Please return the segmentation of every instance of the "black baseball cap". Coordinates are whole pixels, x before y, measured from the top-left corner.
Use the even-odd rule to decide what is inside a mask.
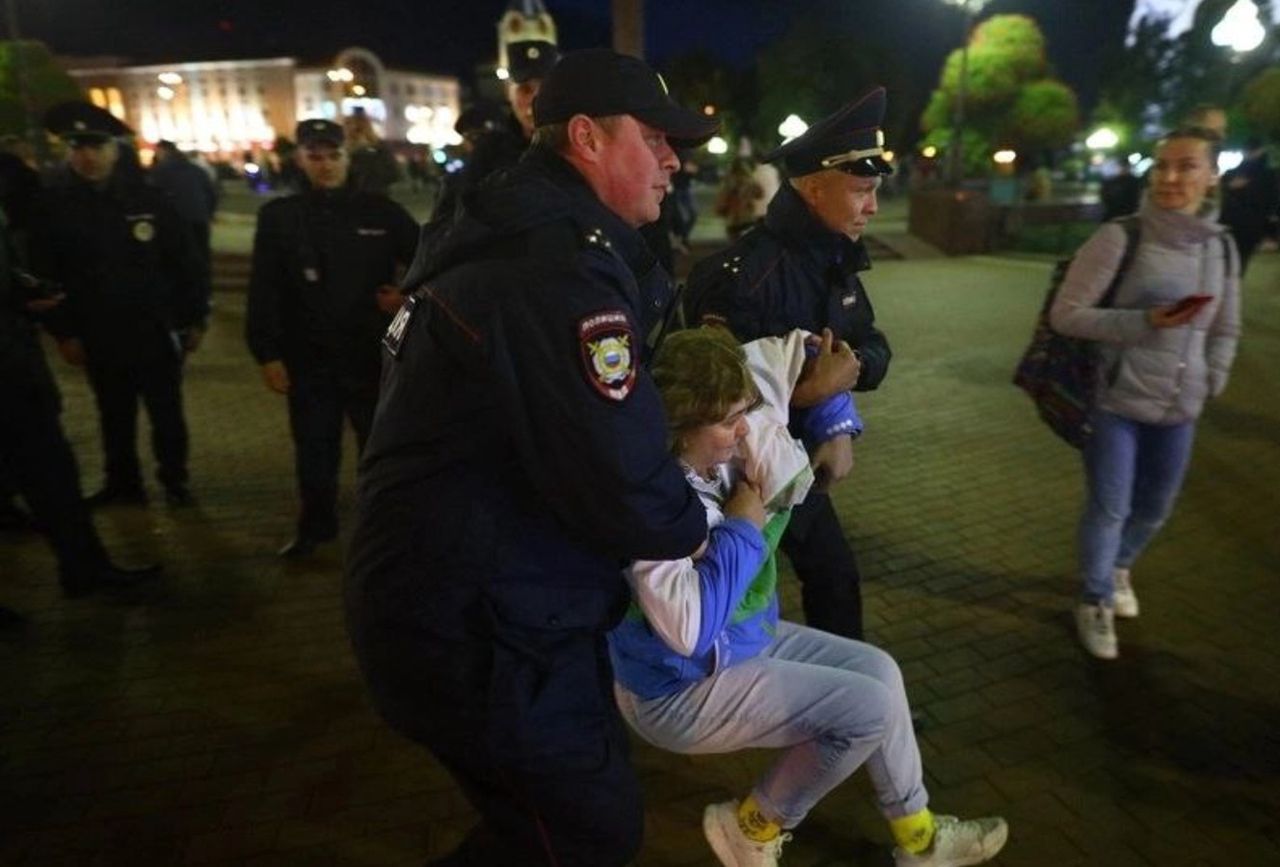
[[[132,134],[132,130],[107,110],[77,99],[56,104],[47,111],[44,117],[45,128],[74,145],[87,144],[100,144],[111,138]]]
[[[787,142],[764,157],[765,162],[781,162],[790,176],[795,177],[829,169],[866,177],[892,174],[893,168],[884,157],[884,134],[881,128],[886,108],[886,90],[882,87],[877,87],[818,122],[801,135]]]
[[[335,122],[323,119],[311,119],[300,121],[297,125],[295,131],[295,138],[298,146],[303,147],[317,145],[327,145],[337,148],[343,145],[345,138],[343,127]]]
[[[681,106],[672,99],[663,78],[640,59],[603,48],[567,52],[544,79],[533,105],[534,126],[566,122],[576,114],[598,117],[627,114],[664,133],[673,148],[693,148],[705,143],[719,128],[719,120]]]

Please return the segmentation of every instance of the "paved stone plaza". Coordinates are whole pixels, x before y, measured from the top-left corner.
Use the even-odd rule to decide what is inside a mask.
[[[1073,530],[1082,491],[1077,455],[1050,436],[1008,379],[1042,298],[1047,262],[987,257],[883,262],[867,278],[880,321],[894,345],[895,361],[881,392],[859,398],[866,424],[854,476],[839,489],[838,504],[863,563],[870,636],[901,660],[913,702],[926,718],[920,739],[935,809],[966,814],[1001,812],[1011,823],[1011,841],[998,864],[1031,867],[1263,867],[1280,863],[1280,345],[1280,254],[1259,257],[1246,290],[1246,332],[1230,389],[1206,411],[1181,507],[1134,574],[1143,618],[1120,625],[1122,659],[1108,664],[1091,660],[1076,646],[1071,623]],[[273,555],[293,529],[292,456],[282,399],[265,391],[243,343],[243,267],[223,258],[211,333],[188,369],[187,404],[192,428],[194,509],[118,508],[102,511],[97,522],[119,560],[164,560],[168,578],[133,597],[59,598],[50,554],[34,536],[0,536],[0,603],[26,614],[26,627],[0,633],[0,865],[414,865],[448,850],[470,823],[469,807],[430,757],[390,733],[370,711],[346,644],[339,599],[341,552],[335,543],[308,565],[284,564]],[[744,793],[768,754],[686,758],[638,744],[633,755],[647,793],[647,836],[640,867],[711,865],[699,828],[703,804]],[[825,800],[796,834],[783,863],[797,867],[890,865],[887,833],[861,774]],[[101,462],[90,395],[83,378],[56,360],[66,403],[65,423],[89,490],[101,481]],[[794,580],[783,577],[785,609],[799,611]],[[344,465],[344,508],[349,515],[352,468]]]

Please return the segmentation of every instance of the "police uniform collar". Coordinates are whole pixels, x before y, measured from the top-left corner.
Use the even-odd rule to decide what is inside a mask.
[[[790,183],[785,181],[769,204],[764,221],[766,228],[782,241],[783,245],[799,255],[810,257],[824,268],[838,262],[845,274],[870,269],[871,263],[861,238],[855,242],[843,234],[831,231],[816,217]]]
[[[587,232],[596,229],[602,230],[616,251],[638,277],[646,273],[656,264],[656,259],[638,230],[628,224],[600,201],[582,174],[552,149],[541,146],[533,146],[523,155],[522,162],[537,167],[549,175],[556,184],[570,195],[574,203],[573,213],[575,221],[580,223]]]

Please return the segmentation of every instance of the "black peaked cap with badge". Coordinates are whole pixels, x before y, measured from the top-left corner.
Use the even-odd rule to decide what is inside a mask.
[[[886,90],[878,86],[807,129],[805,133],[783,144],[764,157],[765,162],[780,162],[790,177],[797,177],[829,169],[833,169],[855,175],[872,177],[892,174],[893,168],[884,158],[884,134],[881,128],[886,108]]]
[[[559,59],[561,55],[557,45],[543,40],[528,40],[509,43],[507,47],[508,71],[511,80],[518,84],[535,79],[544,79]]]
[[[337,148],[342,146],[345,140],[345,134],[342,125],[329,120],[314,118],[298,122],[295,129],[295,140],[299,147],[326,145]]]
[[[45,112],[44,125],[49,131],[72,144],[99,144],[115,137],[131,135],[133,130],[106,110],[85,101],[73,100],[56,104]]]
[[[665,134],[672,149],[698,147],[719,130],[719,120],[681,106],[673,100],[662,77],[640,59],[604,48],[567,52],[544,80],[533,105],[535,126],[566,122],[578,113],[592,118],[626,114]]]

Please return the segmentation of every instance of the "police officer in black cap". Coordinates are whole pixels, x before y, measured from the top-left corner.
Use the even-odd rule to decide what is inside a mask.
[[[874,311],[858,274],[871,266],[861,235],[878,208],[876,194],[881,177],[893,171],[884,157],[882,124],[886,92],[878,87],[764,157],[766,161],[781,163],[789,177],[769,205],[765,219],[726,250],[699,263],[689,277],[689,309],[691,321],[724,323],[744,342],[801,328],[818,334],[829,328],[834,349],[829,360],[837,367],[853,364],[857,390],[874,390],[884,378],[891,356],[886,336],[875,326]],[[803,608],[808,625],[851,638],[863,638],[859,570],[826,490],[817,490],[795,510],[781,544],[802,583]],[[829,482],[843,478],[852,468],[852,438],[842,436],[824,445],[811,456],[820,477]],[[803,409],[806,399],[800,390],[793,406]]]
[[[457,208],[459,199],[495,172],[515,164],[528,146],[534,130],[533,104],[544,79],[561,56],[556,44],[541,40],[529,40],[508,44],[508,63],[507,97],[511,110],[509,115],[496,121],[483,118],[484,133],[478,136],[456,183],[448,184],[433,209],[432,220],[452,218]],[[481,119],[473,114],[472,121]]]
[[[98,405],[106,463],[106,485],[88,499],[92,505],[146,501],[136,448],[138,403],[141,398],[151,419],[153,450],[168,503],[179,507],[193,502],[188,487],[188,433],[182,402],[182,374],[185,357],[199,346],[209,307],[209,281],[194,240],[163,192],[146,185],[140,176],[120,170],[122,148],[114,138],[130,132],[115,116],[86,102],[65,102],[49,110],[44,121],[69,146],[65,175],[42,195],[30,240],[32,271],[62,286],[67,298],[46,320],[64,360],[86,368]]]
[[[482,819],[448,864],[607,867],[629,863],[639,848],[643,822],[639,787],[627,760],[627,737],[615,706],[605,636],[625,610],[629,596],[621,569],[634,558],[682,558],[700,546],[707,532],[703,511],[668,448],[665,416],[646,369],[646,336],[662,321],[674,297],[671,284],[636,230],[656,218],[670,175],[679,165],[672,146],[695,145],[711,137],[717,122],[674,104],[659,76],[639,60],[604,49],[568,53],[549,74],[535,103],[534,145],[517,166],[468,197],[449,232],[418,261],[405,283],[416,289],[386,334],[382,393],[359,477],[359,517],[348,559],[346,605],[354,648],[378,709],[396,729],[427,747],[450,770]]]
[[[269,390],[287,397],[301,507],[295,537],[278,552],[294,559],[312,554],[317,544],[334,539],[338,531],[336,505],[344,416],[350,421],[361,449],[368,435],[378,392],[381,336],[404,298],[394,283],[414,256],[418,226],[402,206],[381,195],[351,188],[343,127],[325,119],[310,119],[297,124],[295,157],[304,177],[304,191],[268,203],[260,210],[255,238],[246,317],[246,337]]]

